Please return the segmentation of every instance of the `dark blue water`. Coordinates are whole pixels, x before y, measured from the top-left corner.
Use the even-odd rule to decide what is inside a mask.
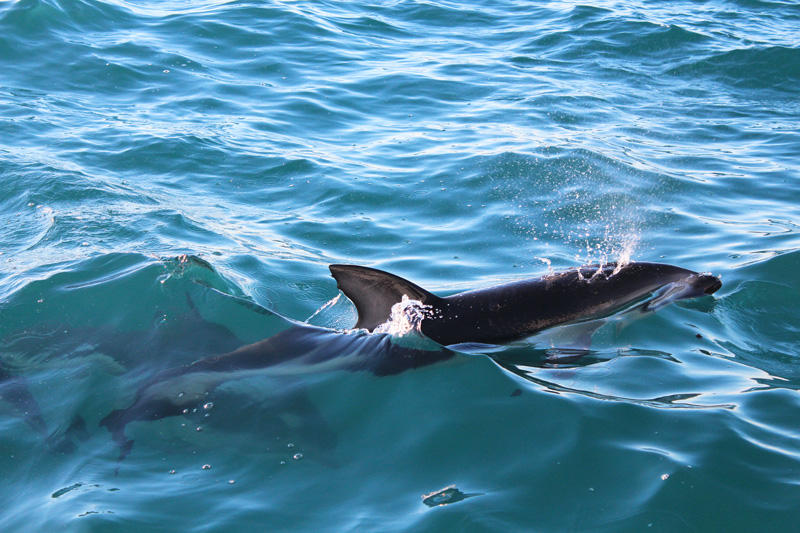
[[[0,530],[35,531],[289,531],[783,531],[800,520],[799,324],[800,210],[800,6],[768,1],[595,3],[441,2],[161,2],[0,0],[0,370]],[[665,262],[722,276],[723,288],[712,297],[679,302],[638,320],[615,320],[593,333],[590,352],[575,362],[548,359],[570,331],[557,331],[392,376],[344,371],[253,377],[221,385],[210,409],[126,428],[135,445],[125,460],[99,420],[131,403],[138,387],[159,372],[277,334],[290,319],[344,329],[356,322],[353,307],[339,294],[326,266],[332,263],[362,264],[388,270],[443,295],[591,262],[621,259]],[[429,508],[422,497],[453,485],[465,496]]]

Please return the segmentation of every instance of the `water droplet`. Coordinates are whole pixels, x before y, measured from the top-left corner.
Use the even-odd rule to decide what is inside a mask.
[[[176,470],[171,470],[170,469],[169,474],[175,474],[177,473]]]
[[[231,479],[230,481],[229,479],[229,484],[234,484],[235,482],[235,480]]]
[[[287,443],[287,448],[293,448],[295,445],[293,443],[289,443],[288,445]]]
[[[212,402],[207,402],[209,403],[204,404],[203,408],[206,410],[211,410],[214,406]]]
[[[203,427],[198,427],[197,426],[196,431],[200,432],[203,431]]]
[[[202,467],[203,470],[207,470],[211,468],[211,465],[207,464],[204,464]]]
[[[295,460],[299,460],[303,458],[303,454],[302,453],[298,453],[293,456],[294,461]]]

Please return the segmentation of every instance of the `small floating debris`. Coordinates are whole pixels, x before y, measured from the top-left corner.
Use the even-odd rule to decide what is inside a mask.
[[[422,502],[429,507],[447,505],[458,502],[471,497],[484,495],[484,493],[462,493],[454,484],[445,488],[428,494],[422,495]]]
[[[84,486],[84,483],[79,482],[67,487],[63,488],[56,491],[51,495],[51,498],[55,499],[60,497],[72,491]]]
[[[80,489],[84,489],[81,491],[85,491],[102,488],[100,484],[89,484],[81,482],[78,482],[74,484],[56,491],[51,495],[51,498],[56,499],[61,497],[71,492]],[[118,491],[118,488],[109,488],[108,491],[111,492]]]

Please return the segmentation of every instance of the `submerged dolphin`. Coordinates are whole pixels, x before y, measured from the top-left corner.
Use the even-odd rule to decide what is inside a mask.
[[[378,376],[391,375],[451,358],[456,352],[430,342],[423,346],[418,342],[412,346],[401,344],[389,334],[343,333],[308,325],[287,322],[288,328],[273,336],[229,353],[200,359],[194,363],[164,370],[138,389],[133,402],[129,407],[112,411],[99,423],[110,431],[113,439],[120,449],[120,461],[130,452],[134,442],[125,436],[125,425],[135,421],[151,421],[187,413],[208,401],[208,395],[223,383],[264,374],[271,376],[295,376],[336,370],[367,371]]]
[[[589,265],[487,288],[460,293],[447,297],[436,296],[409,281],[389,273],[367,267],[348,265],[330,265],[330,270],[340,289],[355,305],[359,315],[356,326],[370,331],[390,319],[392,306],[402,301],[403,295],[427,306],[421,322],[421,333],[443,345],[466,343],[495,343],[531,335],[544,329],[563,324],[602,318],[643,300],[654,293],[659,293],[657,297],[645,304],[645,309],[654,310],[671,301],[713,294],[722,286],[718,277],[664,264],[639,262],[624,264]]]

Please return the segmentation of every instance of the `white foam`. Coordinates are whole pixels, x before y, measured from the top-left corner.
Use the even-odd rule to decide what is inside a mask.
[[[391,311],[391,315],[388,321],[375,328],[374,333],[386,333],[396,336],[402,336],[410,333],[421,334],[421,323],[423,319],[431,316],[432,310],[432,306],[423,304],[422,302],[408,298],[408,296],[403,295],[401,302],[393,305]]]

